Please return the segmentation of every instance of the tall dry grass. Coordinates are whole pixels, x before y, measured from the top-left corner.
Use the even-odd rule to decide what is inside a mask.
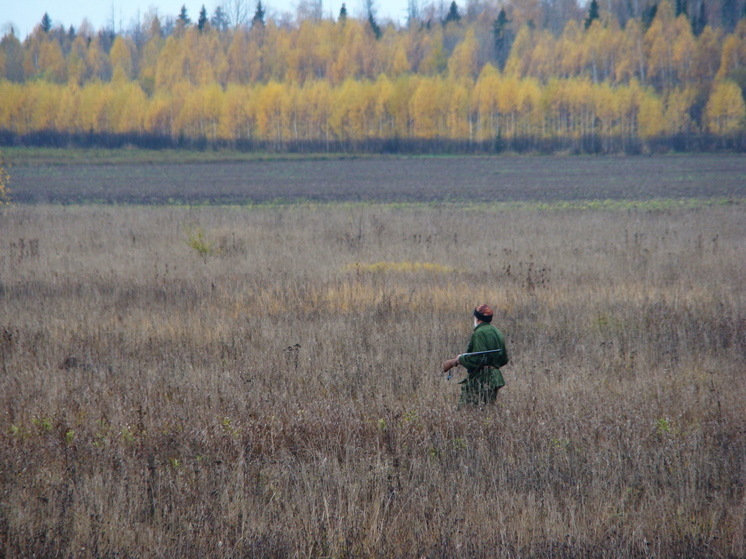
[[[744,557],[745,511],[746,222],[742,205],[693,209],[592,211],[438,207],[300,206],[242,209],[13,207],[0,213],[0,480],[0,553],[4,556],[139,557]],[[466,347],[473,305],[492,303],[512,357],[496,408],[457,410],[458,386],[439,374],[440,363]]]

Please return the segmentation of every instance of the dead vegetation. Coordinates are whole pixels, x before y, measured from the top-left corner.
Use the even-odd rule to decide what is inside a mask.
[[[746,226],[741,205],[676,210],[514,210],[373,206],[295,206],[241,209],[11,207],[3,210],[0,226],[0,406],[1,551],[3,556],[150,557],[743,557],[746,552],[744,498],[746,315]],[[458,387],[439,374],[440,361],[465,347],[472,307],[482,300],[493,304],[513,357],[496,409],[457,410]],[[189,231],[200,231],[204,254],[190,243]],[[18,239],[34,239],[34,250],[20,249]]]

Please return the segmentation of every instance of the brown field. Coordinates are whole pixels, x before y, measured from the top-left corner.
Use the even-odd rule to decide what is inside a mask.
[[[577,192],[598,192],[620,205],[593,209],[559,205],[365,204],[298,204],[222,207],[18,205],[0,210],[0,557],[355,557],[605,557],[746,557],[746,282],[746,220],[742,184],[706,184],[682,173],[659,174],[659,182],[680,187],[621,195],[624,177],[597,176],[597,166],[624,160],[572,159]],[[479,301],[493,304],[511,356],[497,407],[458,410],[458,385],[439,373],[442,361],[465,349],[470,330],[470,311]],[[547,184],[523,183],[539,200],[578,200],[567,178],[556,177],[563,198]],[[446,178],[425,165],[432,188],[410,193],[411,199],[446,200]],[[69,201],[56,178],[49,185],[13,182],[14,194],[48,191],[48,200]],[[364,199],[375,198],[376,187],[345,167],[347,188],[338,176],[329,179],[351,198],[359,178]],[[288,193],[296,191],[306,163],[289,170]],[[106,183],[113,200],[132,201],[134,196]],[[144,178],[137,196],[164,195]],[[369,173],[384,176],[371,159],[333,164],[364,164]],[[391,200],[407,200],[404,178],[392,191]],[[702,200],[684,206],[670,200],[680,195]],[[545,158],[526,160],[526,168],[544,168]],[[630,175],[654,159],[639,158]],[[81,177],[76,166],[58,169]]]
[[[248,155],[206,152],[202,157],[172,152],[98,152],[81,161],[74,151],[54,150],[30,158],[27,151],[9,152],[7,159],[13,165],[12,196],[18,203],[197,204],[242,204],[297,201],[448,202],[470,203],[527,201],[546,202],[593,200],[638,200],[692,198],[744,198],[746,194],[746,165],[743,154],[709,154],[626,157],[575,156],[571,157],[422,157],[406,158],[384,157],[302,159],[298,158],[250,159]]]

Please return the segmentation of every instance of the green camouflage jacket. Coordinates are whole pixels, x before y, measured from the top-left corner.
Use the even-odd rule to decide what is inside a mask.
[[[489,323],[483,323],[477,325],[473,332],[465,353],[477,352],[500,349],[500,352],[465,357],[459,356],[459,364],[465,367],[469,375],[467,379],[479,378],[484,381],[488,381],[491,386],[496,388],[504,386],[505,382],[499,368],[508,363],[508,356],[503,335],[498,329]]]

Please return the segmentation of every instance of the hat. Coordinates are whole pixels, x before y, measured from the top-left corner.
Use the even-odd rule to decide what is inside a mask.
[[[491,307],[485,304],[482,304],[475,308],[473,313],[476,318],[484,322],[490,323],[493,317],[493,311]]]

